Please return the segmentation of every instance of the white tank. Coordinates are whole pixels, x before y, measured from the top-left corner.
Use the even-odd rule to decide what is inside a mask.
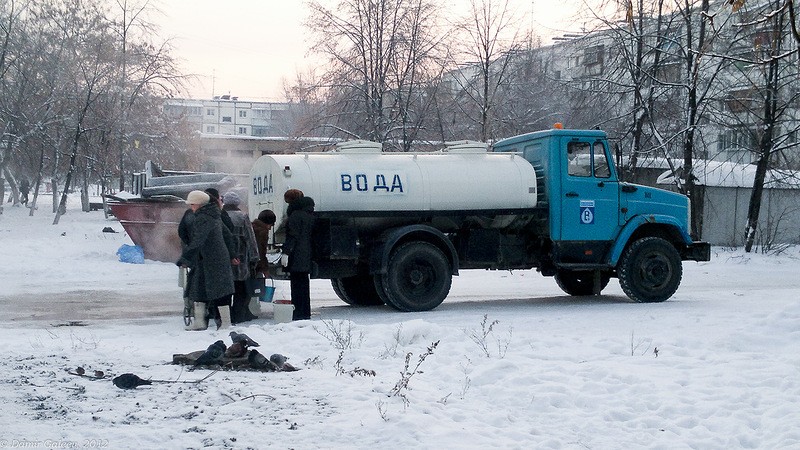
[[[429,153],[381,153],[380,144],[364,141],[353,141],[337,147],[337,151],[318,153],[300,153],[288,155],[265,155],[258,159],[251,170],[252,185],[249,195],[249,209],[251,217],[256,217],[261,210],[270,209],[277,215],[276,224],[281,225],[286,209],[282,196],[287,189],[299,189],[314,199],[316,212],[339,211],[367,212],[374,211],[433,211],[485,210],[531,208],[536,206],[536,176],[533,167],[522,156],[508,153],[487,153],[486,145],[467,141],[453,143],[445,150]]]

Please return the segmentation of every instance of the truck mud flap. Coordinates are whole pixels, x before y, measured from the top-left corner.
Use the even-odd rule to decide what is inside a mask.
[[[711,247],[709,243],[705,242],[694,242],[691,244],[687,245],[686,249],[683,251],[682,258],[684,260],[690,260],[694,261],[703,262],[710,261],[711,257]]]

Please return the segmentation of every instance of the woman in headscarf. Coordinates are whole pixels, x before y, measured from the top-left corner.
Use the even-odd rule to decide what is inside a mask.
[[[189,227],[189,240],[176,264],[181,267],[188,267],[191,273],[189,278],[187,295],[194,304],[194,321],[189,330],[202,330],[207,328],[206,310],[210,307],[217,307],[220,315],[220,328],[230,327],[230,298],[234,291],[233,276],[231,265],[239,262],[232,255],[235,249],[228,247],[224,234],[230,232],[222,224],[220,217],[220,208],[215,204],[209,203],[210,197],[202,191],[191,191],[186,201],[194,213],[193,221]]]

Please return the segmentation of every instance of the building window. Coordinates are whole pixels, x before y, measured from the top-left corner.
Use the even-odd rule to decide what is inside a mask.
[[[202,107],[196,106],[192,107],[189,107],[189,115],[192,116],[201,116],[202,114]]]
[[[215,133],[215,126],[211,125],[207,125],[206,128],[206,133]]]
[[[583,64],[585,65],[602,64],[603,60],[604,50],[604,45],[597,45],[584,49],[584,55]]]
[[[239,117],[242,118],[246,118],[247,116],[247,111],[245,110],[240,110],[239,113]]]
[[[208,108],[210,109],[206,109],[206,115],[209,116],[215,116],[215,111],[216,110]]]
[[[755,91],[752,89],[742,89],[738,90],[733,90],[729,92],[725,99],[726,106],[730,112],[746,112],[751,110],[755,105]]]
[[[734,127],[725,131],[718,135],[717,149],[720,155],[726,160],[744,163],[749,163],[752,159],[752,151],[756,149],[758,144],[755,131],[746,127]]]
[[[657,78],[661,81],[671,83],[676,83],[680,81],[682,73],[682,65],[675,63],[667,63],[661,65],[658,69],[657,74]]]
[[[232,122],[232,118],[229,116],[223,116],[222,118],[222,122],[228,123]]]
[[[247,128],[245,127],[238,127],[238,134],[242,135],[246,135],[247,133]]]
[[[253,109],[254,117],[255,118],[261,118],[259,119],[269,118],[269,111],[264,109],[255,109],[254,111]]]
[[[252,129],[252,135],[255,136],[269,136],[269,127],[261,126],[253,126]]]

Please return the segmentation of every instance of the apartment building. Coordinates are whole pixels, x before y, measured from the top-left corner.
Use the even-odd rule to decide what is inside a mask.
[[[275,137],[283,137],[291,135],[292,129],[292,119],[290,115],[290,104],[278,102],[260,102],[240,100],[237,96],[221,95],[209,100],[177,99],[167,99],[164,103],[164,112],[175,119],[183,117],[202,134],[234,136]]]
[[[292,105],[288,103],[246,101],[235,96],[223,95],[208,99],[164,99],[163,111],[169,117],[177,121],[184,120],[199,133],[198,150],[203,157],[201,170],[211,172],[248,173],[253,162],[265,153],[288,153],[300,151],[322,151],[334,145],[335,141],[325,137],[307,136],[296,136],[295,118],[292,112]]]

